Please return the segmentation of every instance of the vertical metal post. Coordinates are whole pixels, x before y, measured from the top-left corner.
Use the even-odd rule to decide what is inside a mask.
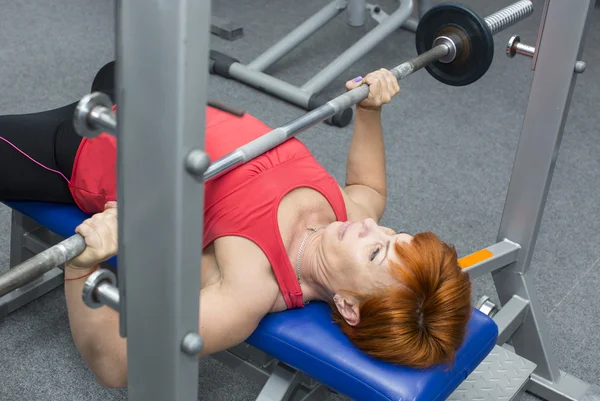
[[[507,239],[520,245],[521,249],[516,262],[504,269],[492,273],[501,303],[505,305],[515,294],[530,302],[530,312],[512,337],[514,348],[519,355],[537,364],[536,375],[551,382],[562,380],[555,355],[551,348],[548,328],[536,293],[532,275],[529,268],[558,153],[576,79],[574,68],[582,53],[588,15],[592,5],[590,0],[567,2],[550,0],[548,6],[542,37],[537,50],[537,62],[530,93],[498,235],[499,240]]]
[[[366,20],[367,14],[367,4],[366,0],[348,0],[347,8],[348,16],[348,25],[355,27],[360,27],[364,25]]]
[[[193,150],[203,150],[211,10],[211,2],[207,0],[130,0],[117,2],[117,77],[118,127],[119,277],[121,334],[127,337],[128,369],[128,398],[133,401],[196,401],[198,392],[198,356],[182,352],[189,347],[189,333],[197,333],[199,329],[200,270],[203,226],[203,185],[186,171],[186,156]]]

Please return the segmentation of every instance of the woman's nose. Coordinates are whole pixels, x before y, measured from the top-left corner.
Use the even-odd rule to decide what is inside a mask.
[[[370,228],[374,228],[374,227],[378,226],[374,219],[370,218],[365,218],[363,221],[363,225],[366,227]]]
[[[363,237],[373,233],[378,226],[376,222],[371,218],[365,218],[362,223],[362,227],[360,232],[360,236]]]

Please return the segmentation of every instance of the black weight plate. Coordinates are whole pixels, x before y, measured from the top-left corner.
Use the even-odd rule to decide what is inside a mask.
[[[474,11],[463,5],[452,3],[444,3],[433,7],[423,15],[419,22],[416,33],[416,47],[419,55],[431,49],[434,41],[438,36],[453,34],[467,39],[462,48],[457,54],[455,60],[450,63],[434,62],[425,67],[430,74],[439,81],[452,86],[461,86],[468,85],[476,81],[486,73],[492,63],[494,51],[493,35],[485,20],[477,15]]]

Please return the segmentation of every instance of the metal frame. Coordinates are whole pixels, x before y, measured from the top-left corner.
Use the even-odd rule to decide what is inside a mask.
[[[325,6],[248,64],[234,62],[226,68],[210,68],[210,72],[231,78],[307,110],[311,110],[322,104],[319,94],[352,65],[364,56],[393,32],[401,28],[414,32],[419,22],[410,17],[413,11],[413,0],[401,0],[398,9],[388,16],[378,5],[369,3],[364,0],[333,0]],[[363,26],[368,14],[379,23],[354,44],[300,87],[272,76],[265,71],[345,10],[348,10],[348,24],[352,26]],[[431,7],[430,0],[414,0],[420,4],[419,8],[421,15]],[[341,120],[326,120],[330,124],[343,126],[350,122],[346,119]]]
[[[518,244],[519,249],[514,260],[506,267],[494,266],[492,276],[500,301],[504,306],[494,317],[500,328],[499,345],[510,340],[510,346],[516,354],[536,364],[536,368],[530,379],[528,391],[550,401],[600,399],[600,389],[559,370],[557,360],[551,347],[548,328],[537,296],[530,265],[571,101],[576,79],[575,65],[582,55],[588,25],[587,20],[594,3],[589,0],[580,0],[572,2],[551,1],[547,0],[543,11],[534,58],[534,75],[499,229],[497,241]],[[480,269],[488,262],[475,266]]]
[[[127,337],[128,371],[128,399],[134,401],[196,401],[198,396],[198,356],[191,351],[190,342],[198,345],[201,250],[203,219],[204,184],[186,170],[186,155],[204,149],[205,106],[207,101],[208,76],[207,71],[211,15],[211,0],[188,1],[184,0],[158,1],[130,0],[117,2],[116,66],[118,115],[118,134],[119,260],[120,319],[121,335]]]
[[[56,244],[62,240],[59,236],[42,227],[37,223],[24,215],[13,209],[11,219],[10,267],[12,268],[35,255],[40,253],[49,247]],[[0,321],[8,315],[23,306],[33,301],[63,284],[63,271],[59,268],[54,268],[33,281],[24,286],[14,290],[0,298]]]

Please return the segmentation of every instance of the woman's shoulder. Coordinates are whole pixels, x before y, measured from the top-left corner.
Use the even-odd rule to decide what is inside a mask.
[[[344,201],[347,216],[347,220],[352,221],[361,221],[367,218],[372,218],[379,222],[379,218],[375,218],[369,210],[369,209],[362,204],[355,201],[352,197],[347,189],[349,187],[343,188],[338,185]]]

